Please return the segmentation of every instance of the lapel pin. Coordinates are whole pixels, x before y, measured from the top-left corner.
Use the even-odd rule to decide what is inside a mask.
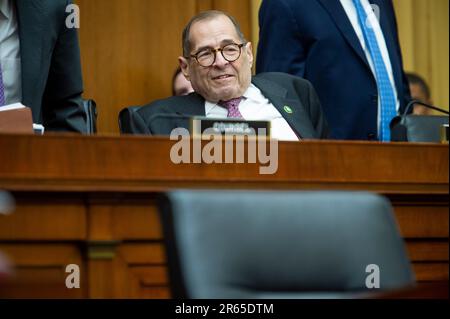
[[[286,105],[284,107],[284,111],[289,114],[292,114],[293,112],[292,108]]]

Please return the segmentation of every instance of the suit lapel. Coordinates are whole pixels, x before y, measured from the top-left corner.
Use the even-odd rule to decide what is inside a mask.
[[[205,116],[205,101],[203,97],[196,93],[191,93],[193,94],[188,95],[185,97],[183,97],[183,102],[178,105],[175,106],[176,113],[181,114],[179,115],[200,116]]]
[[[385,0],[369,0],[370,3],[378,6],[380,10],[380,26],[387,45],[389,56],[393,70],[397,91],[401,93],[402,83],[402,71],[399,56],[396,51],[397,38],[394,38],[395,30],[392,30],[392,25],[389,20],[387,12],[392,10],[386,7],[387,4]],[[338,0],[318,0],[328,12],[347,41],[357,54],[364,62],[368,68],[370,68],[367,59],[351,23],[348,18],[346,13],[342,6]]]
[[[19,29],[22,75],[22,104],[32,107],[33,113],[37,119],[40,115],[40,110],[36,109],[37,105],[33,102],[39,97],[36,96],[42,64],[43,48],[42,38],[44,33],[43,30],[43,23],[44,15],[41,1],[16,0],[16,4]]]
[[[276,108],[298,136],[303,139],[311,138],[315,138],[314,133],[315,132],[310,121],[310,117],[306,111],[300,100],[287,98],[287,90],[276,83],[262,78],[254,77],[252,80],[253,84],[259,88],[263,94]]]
[[[327,11],[346,40],[356,53],[366,65],[369,69],[370,67],[357,35],[356,34],[352,25],[346,13],[339,0],[318,0]]]

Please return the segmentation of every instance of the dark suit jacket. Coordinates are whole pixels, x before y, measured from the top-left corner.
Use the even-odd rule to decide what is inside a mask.
[[[257,73],[274,71],[285,72],[302,77],[310,81],[316,90],[331,130],[331,137],[338,139],[371,139],[377,136],[378,92],[376,82],[357,36],[339,0],[264,0],[259,12],[260,34],[256,67]],[[403,110],[410,98],[407,80],[404,75],[395,15],[391,0],[374,0],[370,2],[380,7],[380,22],[388,49],[401,108]]]
[[[270,100],[286,120],[299,137],[306,139],[326,138],[328,136],[327,125],[323,116],[319,100],[311,84],[303,79],[291,75],[280,73],[264,73],[257,76],[252,79],[252,83],[261,90],[264,96]],[[137,134],[169,135],[174,128],[181,127],[189,129],[189,123],[188,118],[192,116],[205,116],[205,99],[195,92],[187,96],[177,96],[157,101],[140,108],[135,112],[131,112],[131,122],[130,124],[132,133]],[[284,109],[285,106],[289,106],[293,110],[292,114],[288,114]]]
[[[65,24],[66,16],[66,6],[72,2],[68,0],[16,0],[16,5],[19,28],[20,47],[22,70],[22,104],[31,108],[34,122],[43,124],[47,130],[60,131],[69,131],[86,132],[86,117],[83,107],[81,95],[83,90],[78,39],[76,29],[67,29]]]

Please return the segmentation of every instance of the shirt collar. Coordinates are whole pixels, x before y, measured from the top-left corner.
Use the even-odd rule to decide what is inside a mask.
[[[264,96],[263,96],[261,91],[252,83],[250,85],[243,95],[245,101],[246,99],[256,102],[264,102],[265,100]],[[222,108],[224,108],[216,103],[214,103],[207,101],[205,101],[205,111],[207,116],[214,108],[218,107]]]
[[[264,102],[265,100],[265,98],[260,89],[256,87],[252,82],[249,87],[245,93],[243,95],[245,98],[246,99],[256,102]]]
[[[11,4],[10,0],[0,0],[0,14],[4,16],[6,19],[10,19],[11,13]]]
[[[209,113],[216,107],[221,107],[219,106],[215,103],[210,102],[205,100],[205,114],[207,117]]]

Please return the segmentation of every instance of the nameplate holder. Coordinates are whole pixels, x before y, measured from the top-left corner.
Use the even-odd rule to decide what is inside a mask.
[[[231,137],[235,136],[262,138],[270,139],[271,133],[271,121],[261,121],[238,119],[232,118],[222,119],[202,117],[194,117],[190,119],[191,134],[195,138],[207,138],[211,135],[221,135],[224,137],[230,136]]]

